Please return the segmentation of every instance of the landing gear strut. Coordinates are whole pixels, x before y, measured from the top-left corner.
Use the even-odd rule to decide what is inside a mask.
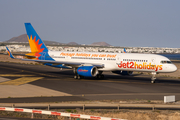
[[[152,72],[151,75],[152,73],[151,83],[155,83],[156,77],[155,78],[156,72]]]
[[[77,68],[73,68],[74,75],[75,73],[74,79],[81,79],[81,76],[77,74]]]

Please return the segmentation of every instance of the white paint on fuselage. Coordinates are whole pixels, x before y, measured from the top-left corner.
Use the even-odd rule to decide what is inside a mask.
[[[128,53],[113,53],[87,52],[65,52],[53,51],[49,51],[49,55],[56,61],[71,62],[89,64],[104,64],[104,68],[100,68],[97,70],[106,71],[118,71],[116,70],[131,71],[150,72],[156,72],[160,73],[167,72],[173,72],[177,70],[177,68],[174,64],[170,63],[161,63],[161,61],[170,61],[169,59],[163,56],[154,54],[148,54]],[[118,66],[119,64],[119,68]]]

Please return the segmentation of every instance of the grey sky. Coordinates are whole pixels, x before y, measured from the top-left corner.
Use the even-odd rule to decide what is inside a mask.
[[[0,0],[0,41],[8,40],[13,37],[18,36],[25,33],[24,23],[27,22],[31,22],[31,23],[41,38],[41,39],[62,42],[60,43],[76,42],[80,44],[90,44],[94,42],[99,42],[103,41],[115,46],[136,47],[167,47],[180,48],[180,0]]]

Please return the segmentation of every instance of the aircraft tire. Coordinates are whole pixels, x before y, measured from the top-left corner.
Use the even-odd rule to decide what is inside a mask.
[[[78,74],[77,79],[81,79],[81,75],[80,77]]]
[[[152,80],[151,82],[152,84],[155,83],[155,80]]]

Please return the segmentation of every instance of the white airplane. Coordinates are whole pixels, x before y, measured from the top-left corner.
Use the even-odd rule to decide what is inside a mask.
[[[29,43],[32,52],[25,55],[25,59],[20,59],[22,60],[29,61],[33,61],[37,62],[42,63],[46,65],[54,67],[63,68],[73,69],[73,70],[75,74],[74,78],[79,79],[85,77],[93,77],[102,78],[104,77],[103,72],[104,71],[111,71],[118,74],[125,75],[132,75],[134,71],[143,72],[149,72],[152,74],[151,83],[154,83],[156,78],[155,77],[156,73],[165,73],[174,72],[178,69],[177,68],[169,59],[163,56],[154,54],[147,54],[125,53],[112,53],[90,52],[75,52],[53,51],[49,51],[34,29],[30,23],[25,23],[25,26]],[[20,58],[15,58],[11,53],[7,47],[6,46],[9,56],[14,59],[18,59]]]

